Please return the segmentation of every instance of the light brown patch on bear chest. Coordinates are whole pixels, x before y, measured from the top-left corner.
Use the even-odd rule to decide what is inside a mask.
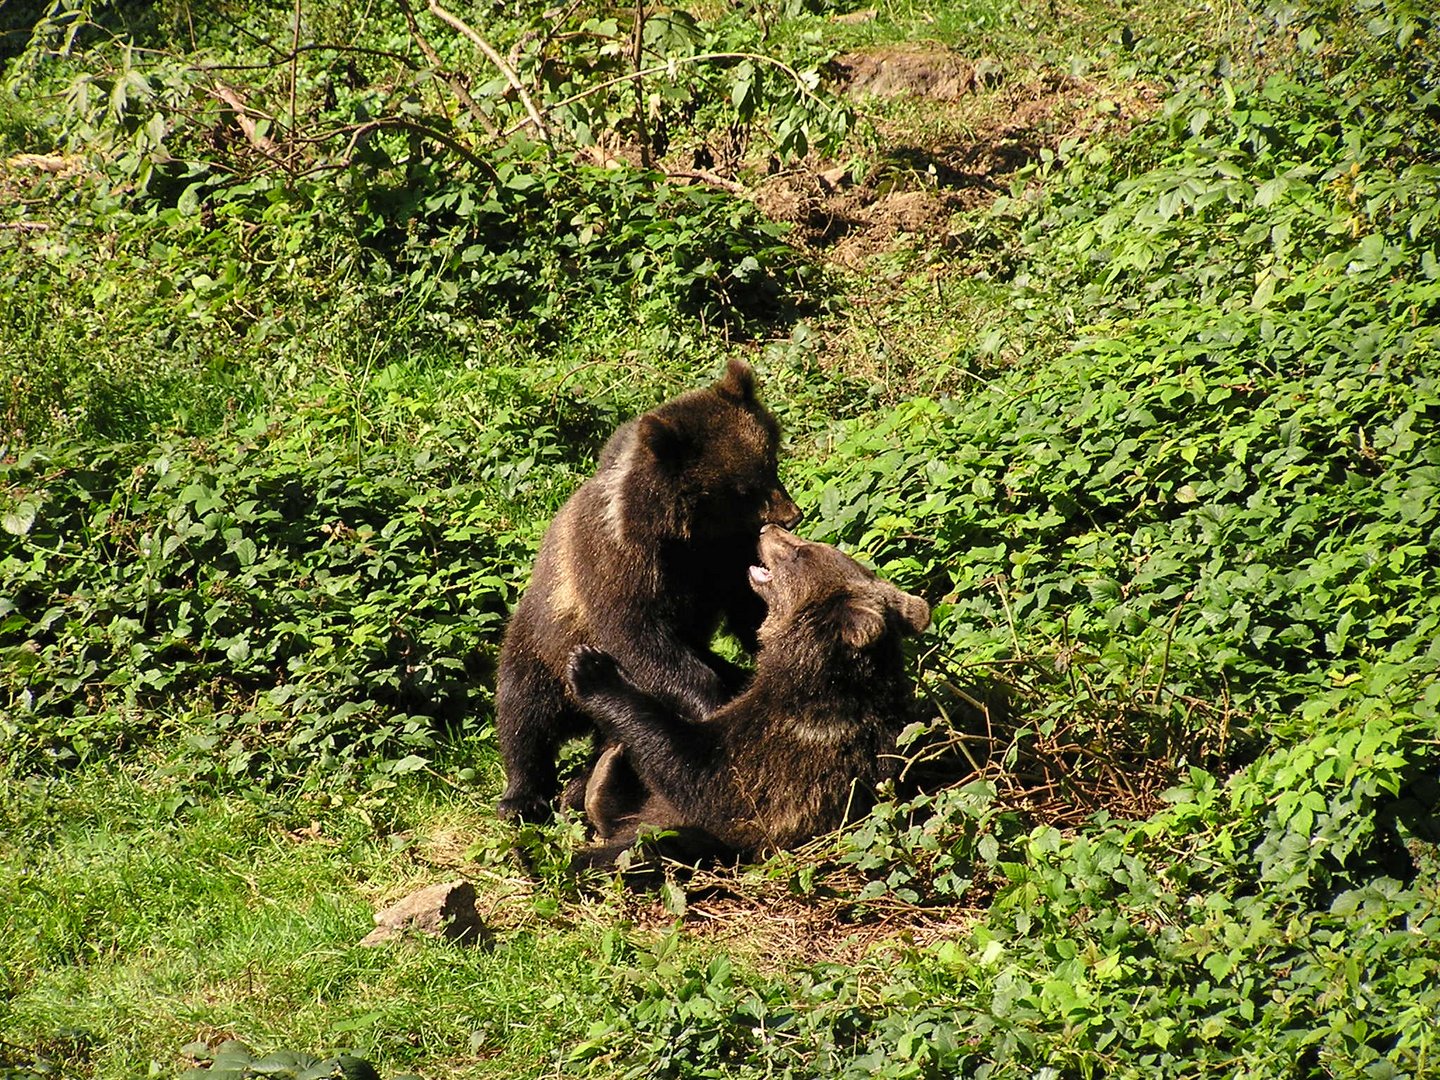
[[[552,611],[556,617],[567,621],[584,622],[587,614],[583,594],[576,583],[583,568],[577,565],[574,538],[574,530],[572,518],[567,514],[556,534],[556,572],[552,585],[550,598]]]

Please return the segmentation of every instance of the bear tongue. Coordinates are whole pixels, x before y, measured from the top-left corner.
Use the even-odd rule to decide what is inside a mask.
[[[762,566],[754,565],[749,568],[749,575],[752,582],[758,584],[762,584],[769,583],[772,579],[772,574],[770,570]]]

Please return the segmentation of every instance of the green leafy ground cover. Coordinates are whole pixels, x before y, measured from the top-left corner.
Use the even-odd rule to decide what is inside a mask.
[[[0,691],[0,1077],[165,1075],[360,1054],[388,1075],[1428,1077],[1437,1070],[1440,1005],[1440,605],[1437,596],[1440,109],[1434,22],[1419,6],[1359,0],[1209,11],[892,4],[852,21],[801,4],[649,13],[628,9],[452,8],[506,56],[524,95],[433,12],[63,4],[1,39],[0,370],[3,398]],[[606,884],[581,894],[563,871],[574,823],[514,837],[492,819],[499,778],[488,713],[499,634],[544,526],[619,419],[710,376],[735,351],[754,359],[791,442],[784,472],[815,538],[840,542],[934,604],[935,622],[916,658],[932,713],[914,747],[948,741],[959,782],[885,805],[856,829],[737,877],[638,898]],[[1154,100],[1132,123],[1034,135],[1002,193],[845,270],[733,192],[818,151],[846,161],[864,190],[941,184],[894,148],[1012,110],[1032,85],[1068,85],[1088,101]],[[957,104],[844,102],[825,77],[833,54],[917,39],[996,58],[1006,77]],[[376,906],[419,885],[461,874],[475,881],[492,935],[483,946],[356,947]],[[523,878],[509,849],[519,841],[540,870]]]

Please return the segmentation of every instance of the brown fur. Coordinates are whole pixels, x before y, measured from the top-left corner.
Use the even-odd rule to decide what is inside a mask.
[[[593,649],[577,649],[568,670],[572,692],[618,745],[649,795],[635,801],[617,748],[608,749],[588,786],[586,808],[601,842],[579,860],[592,865],[607,865],[646,828],[698,830],[714,839],[716,847],[747,858],[795,846],[869,809],[876,785],[893,771],[895,738],[907,720],[914,695],[901,648],[902,637],[922,631],[930,619],[927,603],[884,581],[831,546],[808,542],[770,525],[760,535],[761,566],[752,571],[753,588],[768,604],[753,684],[703,723],[694,723],[640,688],[612,657]]]
[[[710,652],[709,642],[722,620],[751,648],[765,608],[745,581],[763,523],[793,524],[801,515],[777,476],[778,425],[757,399],[750,365],[731,360],[723,377],[710,387],[684,394],[621,426],[603,448],[597,472],[563,506],[546,532],[529,585],[509,623],[502,648],[497,683],[497,733],[508,782],[499,806],[503,816],[533,820],[545,817],[557,786],[555,756],[562,740],[591,731],[594,725],[565,690],[564,673],[571,651],[584,644],[603,649],[624,663],[636,685],[692,719],[705,718],[741,687],[745,675]]]

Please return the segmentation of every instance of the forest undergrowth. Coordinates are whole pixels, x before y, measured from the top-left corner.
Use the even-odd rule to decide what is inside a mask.
[[[1402,0],[1329,0],[1225,6],[993,3],[640,7],[402,3],[390,9],[64,0],[0,11],[0,896],[0,1077],[384,1076],[1428,1077],[1440,1070],[1440,541],[1440,86],[1434,16]],[[782,471],[812,538],[839,544],[933,606],[934,622],[913,651],[923,707],[903,738],[910,765],[893,795],[855,827],[741,872],[705,874],[646,894],[567,872],[579,822],[515,831],[494,820],[493,661],[544,526],[621,420],[714,374],[734,354],[750,358],[787,436]],[[423,884],[469,879],[489,932],[472,947],[425,940],[361,949],[373,910]],[[913,78],[887,90],[854,82],[882,58]]]

